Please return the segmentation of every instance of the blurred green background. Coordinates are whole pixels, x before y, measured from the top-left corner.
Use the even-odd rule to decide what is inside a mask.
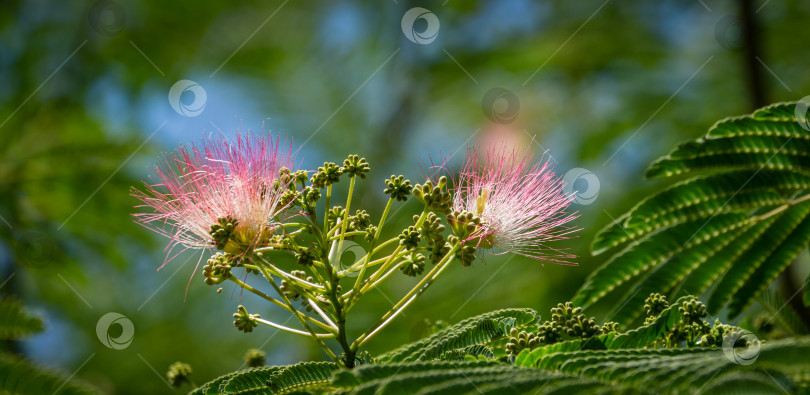
[[[373,355],[422,336],[425,318],[453,323],[471,315],[505,307],[531,307],[544,312],[553,304],[569,299],[603,257],[591,258],[587,247],[594,233],[660,184],[641,180],[646,165],[679,141],[700,136],[719,118],[744,113],[769,102],[800,99],[810,92],[806,22],[810,13],[810,2],[784,0],[552,1],[354,1],[120,2],[3,1],[0,11],[0,293],[17,295],[47,320],[47,332],[3,347],[82,378],[111,394],[170,393],[163,374],[176,359],[191,363],[197,384],[240,367],[242,354],[251,346],[265,350],[272,365],[326,358],[309,339],[261,328],[249,335],[234,330],[231,317],[238,304],[282,323],[287,316],[228,286],[219,295],[193,271],[200,253],[180,256],[158,272],[167,241],[132,223],[130,188],[146,178],[159,153],[214,133],[233,134],[237,129],[266,130],[293,138],[305,169],[355,153],[369,159],[374,172],[360,187],[359,204],[379,218],[385,199],[382,181],[391,174],[404,174],[417,182],[419,161],[451,155],[458,164],[466,142],[482,144],[504,138],[552,158],[560,175],[573,168],[586,168],[599,178],[598,198],[590,205],[577,205],[579,237],[557,245],[578,254],[578,267],[543,264],[520,257],[489,256],[468,268],[454,266],[402,316],[368,345]],[[352,319],[358,334],[410,287],[413,280],[402,276],[354,310]],[[104,346],[95,332],[98,320],[110,311],[130,318],[136,331],[130,346],[117,350]],[[191,88],[170,105],[169,89],[180,80],[192,80],[206,92],[203,108]],[[427,14],[403,30],[402,16],[413,7],[425,7],[440,23],[434,26]],[[396,212],[391,229],[408,224],[417,207],[412,201]],[[438,35],[411,41],[404,31],[418,38],[438,26]],[[115,324],[108,329],[113,338],[123,329]],[[594,187],[577,182],[579,191]]]

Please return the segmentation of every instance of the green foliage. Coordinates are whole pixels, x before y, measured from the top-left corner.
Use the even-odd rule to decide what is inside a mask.
[[[605,349],[597,350],[571,346],[571,342],[559,343],[531,366],[518,366],[493,360],[455,361],[420,361],[363,365],[351,370],[343,369],[330,369],[331,376],[312,374],[312,364],[301,364],[286,368],[276,367],[247,370],[218,379],[196,390],[193,394],[240,393],[285,393],[304,390],[352,394],[515,393],[528,393],[539,391],[546,393],[575,393],[598,390],[612,392],[650,393],[708,391],[712,393],[733,393],[742,389],[746,392],[771,393],[798,392],[805,389],[803,378],[810,366],[810,337],[769,342],[762,345],[754,365],[736,364],[720,350],[705,348],[681,349]],[[293,367],[299,367],[313,375],[305,385],[303,374],[295,376],[298,387],[269,388],[264,384],[267,380],[271,381]]]
[[[424,361],[438,358],[453,351],[476,345],[486,345],[509,336],[510,329],[524,327],[536,322],[537,318],[536,311],[529,309],[503,309],[466,319],[455,325],[446,328],[429,337],[399,348],[377,357],[375,361],[382,363],[417,361]]]
[[[597,235],[592,246],[593,254],[599,254],[618,246],[628,245],[591,274],[574,299],[574,303],[587,307],[627,287],[624,297],[616,299],[615,320],[626,323],[637,319],[645,296],[652,292],[661,292],[670,296],[685,294],[700,295],[711,289],[708,305],[710,313],[715,314],[727,306],[729,317],[736,317],[755,300],[766,288],[810,243],[810,156],[810,132],[804,129],[794,115],[795,103],[780,103],[759,110],[750,115],[725,119],[715,124],[704,137],[681,144],[666,156],[655,161],[646,172],[649,179],[712,171],[707,175],[697,175],[649,196]]]
[[[327,384],[332,374],[338,368],[334,363],[316,362],[306,362],[288,366],[278,366],[255,368],[242,370],[222,376],[197,388],[190,394],[243,394],[290,393],[321,388]]]
[[[0,394],[50,394],[58,392],[65,395],[94,394],[98,392],[86,385],[63,374],[38,365],[10,354],[0,352]]]
[[[76,394],[88,394],[97,393],[94,389],[59,372],[36,364],[11,354],[0,351],[0,394],[24,394],[45,393]],[[26,307],[19,301],[11,297],[0,300],[0,340],[16,340],[43,331],[44,325],[41,318],[30,315]]]
[[[528,309],[501,310],[466,319],[431,336],[382,355],[353,369],[346,369],[330,363],[305,363],[284,367],[278,366],[243,370],[223,376],[195,390],[194,394],[270,393],[313,392],[353,394],[523,393],[535,391],[569,393],[592,391],[650,393],[681,391],[692,392],[710,388],[712,392],[733,393],[745,384],[762,393],[796,392],[807,389],[806,373],[810,367],[810,337],[763,342],[743,337],[740,329],[717,323],[710,331],[701,334],[701,344],[690,343],[683,335],[689,327],[710,327],[704,320],[706,307],[693,296],[682,297],[670,305],[662,295],[654,294],[646,300],[648,320],[639,328],[621,333],[613,331],[588,337],[567,333],[571,326],[586,319],[581,316],[580,309],[569,303],[557,305],[550,321],[564,326],[569,339],[532,348],[527,346],[516,358],[504,358],[507,337],[522,329],[521,334],[530,334],[539,329],[536,312]],[[753,352],[754,359],[744,353]]]
[[[0,340],[9,340],[18,339],[41,331],[44,329],[42,320],[38,317],[31,316],[22,303],[15,299],[8,297],[0,301]]]

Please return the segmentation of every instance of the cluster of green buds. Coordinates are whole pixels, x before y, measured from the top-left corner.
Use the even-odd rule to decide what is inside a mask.
[[[570,302],[564,302],[551,309],[551,319],[523,329],[512,328],[509,335],[505,348],[508,355],[515,356],[525,349],[532,349],[565,341],[578,339],[583,340],[619,333],[619,324],[615,322],[608,322],[598,325],[594,317],[587,317],[580,307],[576,307]],[[735,347],[747,347],[751,341],[740,328],[724,324],[716,319],[713,325],[703,320],[708,316],[706,307],[702,302],[692,299],[681,303],[677,309],[681,319],[667,331],[648,345],[648,347],[722,347],[730,337],[736,341]],[[646,314],[645,327],[656,322],[662,313],[670,307],[667,297],[658,293],[653,293],[646,299],[643,307]]]
[[[193,384],[189,378],[189,376],[192,372],[192,368],[189,364],[178,361],[169,366],[166,376],[168,381],[171,386],[176,388],[181,386],[185,383]]]
[[[257,349],[249,349],[244,356],[243,359],[247,367],[252,368],[264,366],[266,363],[266,354],[264,351]]]
[[[338,182],[340,177],[343,173],[343,169],[336,164],[331,162],[325,162],[323,166],[318,168],[318,172],[317,170],[310,180],[313,186],[322,189]]]
[[[225,217],[219,218],[217,223],[211,225],[209,232],[215,242],[216,249],[225,250],[226,245],[231,241],[235,239],[235,235],[234,230],[238,224],[237,220],[229,216]]]
[[[559,304],[550,310],[551,318],[525,330],[520,331],[516,328],[511,329],[506,351],[508,355],[516,356],[524,349],[529,349],[558,343],[564,341],[577,339],[586,340],[596,336],[619,332],[619,325],[614,322],[606,322],[599,326],[594,317],[588,317],[583,313],[581,308],[574,306],[570,301]]]
[[[520,331],[516,328],[512,328],[510,331],[510,335],[509,340],[505,347],[508,355],[517,355],[524,349],[533,349],[544,343],[537,334],[525,331]]]
[[[404,264],[401,265],[400,269],[404,274],[408,276],[413,277],[420,275],[424,271],[425,265],[425,259],[424,255],[416,253],[412,253],[406,257]]]
[[[643,307],[646,313],[646,317],[645,324],[649,324],[655,321],[662,312],[670,306],[665,296],[658,293],[652,293],[645,301]]]
[[[231,265],[227,255],[220,252],[218,252],[209,258],[203,268],[203,273],[205,284],[212,285],[219,284],[231,277]]]
[[[721,323],[718,319],[711,324],[704,320],[708,315],[705,304],[695,299],[683,302],[677,309],[681,319],[650,346],[671,348],[678,347],[722,347],[725,336],[742,331],[740,328]],[[644,309],[647,315],[644,325],[649,325],[656,321],[664,310],[670,307],[666,296],[657,293],[653,293],[645,300]],[[746,339],[742,337],[739,341],[745,346]]]
[[[447,181],[447,177],[443,176],[439,178],[437,185],[435,185],[430,179],[423,184],[416,184],[413,189],[413,195],[421,202],[425,205],[428,210],[434,211],[446,215],[451,212],[452,202],[453,198],[451,193],[446,189]]]
[[[705,305],[701,302],[696,300],[692,300],[678,307],[679,312],[682,318],[680,322],[666,334],[664,341],[667,347],[676,347],[683,343],[688,347],[693,347],[699,344],[702,338],[711,332],[711,325],[702,319],[708,316]]]
[[[237,312],[233,314],[234,321],[233,322],[234,326],[239,330],[243,332],[248,333],[252,332],[254,328],[258,326],[257,320],[261,316],[258,314],[249,314],[244,306],[240,305],[239,304]]]
[[[734,339],[733,349],[739,347],[746,348],[752,345],[751,342],[757,342],[760,340],[750,338],[746,335],[746,331],[741,328],[721,323],[719,320],[715,320],[711,328],[707,333],[703,335],[699,343],[702,347],[724,347],[724,342],[728,339]]]

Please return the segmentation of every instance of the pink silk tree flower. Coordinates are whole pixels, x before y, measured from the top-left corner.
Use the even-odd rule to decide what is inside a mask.
[[[145,191],[134,189],[132,195],[144,203],[138,207],[149,211],[133,214],[138,223],[172,239],[167,246],[167,263],[172,250],[178,245],[183,248],[175,256],[188,249],[201,249],[216,248],[238,256],[247,253],[267,239],[275,227],[273,219],[285,209],[279,204],[289,181],[284,181],[278,176],[282,168],[293,169],[294,161],[291,144],[269,134],[239,133],[233,141],[222,136],[205,139],[199,145],[184,146],[169,154],[164,154],[152,173],[157,183],[145,183]]]
[[[536,259],[563,264],[574,264],[567,260],[576,257],[561,250],[547,246],[547,242],[570,238],[570,234],[579,229],[564,225],[578,216],[577,212],[566,212],[574,197],[563,192],[566,183],[555,174],[553,167],[548,160],[533,164],[533,154],[528,151],[521,155],[518,150],[504,145],[492,145],[483,158],[475,148],[468,148],[468,153],[454,188],[453,211],[472,213],[479,217],[481,221],[467,239],[483,249],[494,249],[500,253],[510,252]]]

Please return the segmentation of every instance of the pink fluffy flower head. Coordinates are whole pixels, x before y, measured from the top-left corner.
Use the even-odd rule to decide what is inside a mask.
[[[171,239],[167,247],[167,263],[173,247],[180,245],[183,250],[217,247],[233,254],[246,253],[263,241],[273,230],[273,218],[283,211],[280,201],[286,186],[279,176],[281,168],[293,169],[294,161],[291,144],[267,134],[248,133],[240,134],[233,140],[221,136],[204,140],[199,144],[178,148],[175,152],[164,155],[154,169],[155,184],[145,183],[145,191],[133,189],[133,196],[144,202],[136,208],[146,208],[148,212],[134,214],[137,222]]]
[[[565,182],[556,175],[550,162],[533,163],[533,156],[529,151],[523,154],[504,145],[494,145],[482,157],[476,149],[470,147],[454,189],[453,210],[470,212],[481,219],[477,228],[469,237],[481,248],[514,253],[537,259],[564,264],[572,264],[568,260],[575,257],[564,251],[547,246],[547,242],[570,238],[570,234],[579,229],[564,225],[577,217],[577,213],[566,212],[574,196],[563,193]]]

